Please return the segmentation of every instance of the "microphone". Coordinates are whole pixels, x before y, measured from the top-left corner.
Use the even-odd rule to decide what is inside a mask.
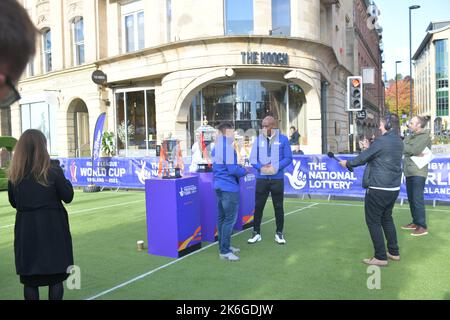
[[[328,152],[327,154],[329,158],[333,158],[335,160],[339,162],[342,160],[340,159],[339,158],[335,156],[333,152]],[[347,166],[347,169],[351,172],[353,172],[354,171],[352,167]]]

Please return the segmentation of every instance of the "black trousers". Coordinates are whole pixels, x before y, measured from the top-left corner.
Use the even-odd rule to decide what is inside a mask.
[[[423,228],[427,229],[425,208],[424,193],[426,178],[418,176],[412,176],[410,177],[406,177],[406,185],[408,200],[414,224]]]
[[[256,184],[255,210],[254,219],[254,231],[260,234],[260,229],[264,208],[268,198],[269,194],[271,194],[274,209],[275,213],[276,225],[276,232],[283,232],[284,224],[284,210],[283,206],[284,194],[284,179],[257,179]]]
[[[392,215],[392,210],[400,191],[388,191],[372,189],[367,189],[365,197],[365,214],[366,222],[368,227],[375,251],[374,258],[381,260],[387,260],[385,241],[386,237],[388,250],[391,255],[399,256],[399,250],[395,226]]]

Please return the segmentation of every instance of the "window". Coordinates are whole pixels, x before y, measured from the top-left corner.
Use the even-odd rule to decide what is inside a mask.
[[[436,50],[436,116],[449,116],[449,91],[448,82],[449,78],[448,65],[448,40],[439,40],[435,42]]]
[[[449,116],[449,101],[448,90],[446,91],[437,92],[437,107],[436,114],[438,117],[441,116]]]
[[[280,131],[285,134],[289,133],[289,126],[295,126],[305,141],[307,136],[307,129],[306,100],[305,95],[301,87],[295,84],[273,81],[245,79],[234,81],[221,81],[210,84],[199,91],[193,99],[190,109],[188,124],[188,129],[190,137],[188,141],[188,150],[194,144],[195,132],[205,119],[211,127],[215,127],[222,121],[231,122],[237,130],[243,130],[245,134],[256,133],[261,127],[262,119],[269,114],[278,119]]]
[[[28,129],[37,129],[44,133],[47,139],[47,148],[51,156],[56,149],[56,112],[54,107],[49,104],[45,102],[34,102],[34,103],[21,104],[21,122],[22,132]]]
[[[123,27],[124,41],[124,47],[126,52],[131,52],[145,48],[145,34],[144,30],[145,26],[144,18],[143,1],[137,1],[122,6]]]
[[[225,20],[226,24],[225,29],[225,35],[246,35],[253,34],[253,0],[225,0],[225,13],[226,15]]]
[[[167,38],[167,42],[170,42],[171,40],[171,31],[172,15],[171,17],[172,5],[171,0],[166,0],[166,20]]]
[[[27,73],[28,77],[33,77],[35,75],[34,66],[34,57],[32,57],[29,62],[27,68]]]
[[[291,17],[290,0],[272,0],[272,26],[271,35],[277,35],[290,36],[291,22]]]
[[[442,79],[448,79],[448,40],[439,40],[435,42],[436,48],[436,78],[437,80]]]
[[[156,110],[154,90],[140,90],[136,91],[124,90],[125,91],[116,93],[116,118],[117,146],[118,152],[120,156],[147,156],[152,154],[156,155]]]
[[[85,60],[84,39],[84,21],[82,17],[78,17],[73,20],[72,24],[73,52],[74,61],[74,65],[79,65],[84,64]]]
[[[43,68],[44,72],[48,72],[52,71],[52,63],[51,42],[51,31],[50,29],[46,29],[43,33],[42,41],[42,45],[43,51],[42,49],[43,55]]]

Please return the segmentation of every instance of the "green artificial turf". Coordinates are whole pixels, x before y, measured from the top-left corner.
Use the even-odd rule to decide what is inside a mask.
[[[104,293],[96,299],[327,299],[450,299],[450,208],[443,206],[427,209],[430,235],[419,238],[410,237],[410,232],[401,230],[400,226],[411,222],[408,206],[396,206],[394,213],[402,258],[401,262],[391,262],[388,267],[381,268],[381,290],[368,290],[367,285],[368,276],[367,267],[360,262],[374,254],[364,218],[362,202],[301,200],[285,199],[285,229],[286,245],[279,245],[274,242],[275,223],[272,205],[269,201],[265,211],[262,229],[262,241],[253,245],[246,244],[252,230],[247,230],[233,236],[232,245],[241,249],[241,262],[219,261],[217,244],[204,243],[201,250],[179,260],[151,255],[136,250],[136,240],[144,240],[147,245],[144,192],[117,192],[84,193],[77,191],[73,203],[67,206],[69,212],[74,248],[75,264],[81,268],[81,290],[65,290],[65,299],[85,299]],[[13,234],[14,212],[7,200],[7,193],[0,191],[0,299],[22,299],[22,288],[15,272],[13,250]],[[46,298],[48,290],[41,288],[41,297]],[[104,292],[127,282],[131,281],[122,287]]]

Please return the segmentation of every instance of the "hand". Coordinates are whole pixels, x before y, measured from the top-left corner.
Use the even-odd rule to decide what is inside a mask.
[[[343,167],[345,169],[347,169],[347,160],[343,160],[338,163],[342,166],[340,167]]]
[[[359,142],[359,144],[360,148],[364,150],[369,148],[370,146],[370,142],[366,139],[365,139]]]
[[[272,165],[268,164],[266,165],[264,165],[261,169],[261,173],[267,175],[272,175],[276,174],[276,170],[275,169]]]

